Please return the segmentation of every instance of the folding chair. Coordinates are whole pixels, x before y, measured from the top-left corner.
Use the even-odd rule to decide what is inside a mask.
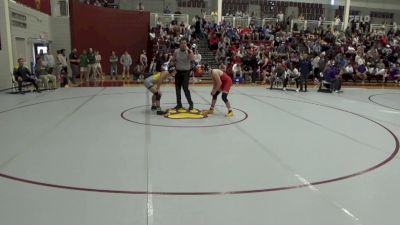
[[[11,75],[12,89],[15,91],[12,93],[18,93],[19,91],[18,87],[18,83],[15,78],[14,74],[11,71]],[[32,91],[28,88],[32,85],[30,84],[32,83],[22,82],[22,87],[21,91],[25,93],[25,92],[29,92]]]

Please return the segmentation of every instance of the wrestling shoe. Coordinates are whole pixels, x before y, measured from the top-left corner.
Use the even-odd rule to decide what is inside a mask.
[[[151,110],[153,111],[157,110],[157,107],[155,106],[151,106]]]
[[[157,115],[164,115],[168,112],[163,111],[160,109],[157,111]]]
[[[173,108],[173,110],[174,108],[177,112],[178,110],[183,108],[182,105],[178,105]]]
[[[228,113],[226,115],[226,117],[230,117],[234,116],[234,114],[232,110],[228,111]]]

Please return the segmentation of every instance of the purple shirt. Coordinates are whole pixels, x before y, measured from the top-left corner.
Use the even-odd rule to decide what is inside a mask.
[[[329,81],[327,82],[331,82],[334,78],[335,80],[337,73],[337,69],[335,68],[330,68],[326,70],[324,74],[324,80]]]

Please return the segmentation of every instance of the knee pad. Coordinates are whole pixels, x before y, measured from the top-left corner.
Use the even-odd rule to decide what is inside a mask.
[[[160,101],[161,97],[161,93],[160,95],[158,92],[154,94],[156,98],[156,101]]]
[[[213,100],[216,100],[218,95],[221,93],[218,91],[213,95]]]
[[[227,96],[229,95],[226,93],[222,93],[222,99],[226,104],[228,101]]]

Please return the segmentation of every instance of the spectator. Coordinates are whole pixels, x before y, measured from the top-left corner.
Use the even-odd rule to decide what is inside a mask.
[[[383,63],[383,59],[379,59],[381,60],[377,63],[376,68],[376,76],[378,77],[382,77],[382,82],[387,82],[387,79],[388,75],[387,71],[385,67],[385,64]]]
[[[301,61],[299,66],[300,70],[299,70],[301,75],[300,78],[300,90],[298,91],[303,91],[303,84],[304,86],[304,92],[307,92],[307,87],[308,77],[312,69],[312,66],[310,61],[309,60],[307,55],[304,55],[302,60]]]
[[[150,76],[154,74],[157,70],[157,56],[153,56],[152,60],[149,67],[149,74]]]
[[[139,62],[135,65],[137,66],[134,66],[133,71],[133,80],[137,82],[140,82],[142,74],[141,73],[141,66]]]
[[[75,84],[75,79],[78,77],[79,73],[79,58],[77,53],[77,49],[75,47],[71,52],[69,56],[70,65],[72,74],[72,79],[71,79],[73,84]]]
[[[69,78],[68,76],[68,72],[67,61],[65,55],[65,49],[62,49],[58,51],[57,60],[58,68],[58,72],[57,74],[60,80],[60,86],[63,87],[68,87]]]
[[[198,38],[204,38],[203,35],[201,28],[201,21],[200,17],[196,16],[195,19],[196,17],[195,26],[195,37]]]
[[[112,81],[113,79],[115,80],[117,79],[118,71],[118,64],[117,66],[118,61],[118,57],[115,53],[115,51],[112,51],[109,61],[110,63],[110,73]]]
[[[168,5],[167,5],[163,12],[165,14],[170,14],[171,12]]]
[[[340,15],[336,15],[334,22],[335,27],[338,28],[340,26],[341,20],[339,16]]]
[[[177,8],[174,14],[182,14],[179,8]]]
[[[56,87],[57,81],[56,76],[52,75],[53,74],[48,74],[48,72],[45,66],[43,66],[42,61],[43,60],[39,60],[36,65],[35,68],[35,76],[41,80],[43,84],[45,89],[50,89],[48,88],[55,89]],[[51,86],[48,84],[51,83]]]
[[[314,75],[314,79],[317,81],[320,81],[320,74],[321,70],[319,68],[319,62],[321,58],[317,55],[312,59],[312,61],[311,62],[313,70]]]
[[[87,55],[87,51],[84,49],[79,57],[80,73],[80,79],[82,83],[83,78],[84,76],[86,81],[89,81],[89,77],[88,70],[89,61]]]
[[[35,59],[36,62],[40,60],[41,62],[43,59],[44,55],[43,50],[40,50],[39,54],[36,56],[36,61]]]
[[[88,65],[88,73],[87,71],[89,78],[90,76],[92,80],[96,81],[96,57],[94,52],[92,48],[89,48],[89,51],[87,55]]]
[[[366,68],[366,79],[370,80],[369,81],[374,78],[376,78],[377,68],[376,69],[375,65],[369,63]]]
[[[101,59],[102,59],[100,54],[98,50],[96,50],[95,53],[95,57],[96,61],[95,66],[95,73],[96,75],[95,74],[96,78],[98,74],[99,78],[99,79],[104,80],[105,78],[104,74],[102,70]]]
[[[34,76],[33,75],[30,71],[24,64],[25,63],[24,59],[20,58],[18,60],[18,64],[19,65],[15,66],[13,74],[18,84],[18,90],[20,94],[24,94],[24,92],[22,90],[22,86],[23,82],[28,82],[34,85],[34,86],[38,93],[39,92],[40,92],[39,88]]]
[[[140,68],[140,73],[142,77],[141,78],[141,79],[145,78],[143,77],[146,71],[148,64],[148,59],[146,54],[146,50],[143,50],[139,60],[141,61],[139,62]]]
[[[239,81],[242,82],[243,82],[243,72],[241,66],[241,64],[239,63],[235,63],[232,67],[233,76],[234,80],[238,79],[239,77]]]
[[[280,11],[277,15],[278,22],[282,24],[284,21],[284,15],[282,11]]]
[[[262,79],[262,83],[260,84],[265,84],[267,79],[271,74],[272,67],[272,63],[269,58],[267,54],[265,53],[264,52],[260,65],[262,67],[260,67]]]
[[[278,62],[276,67],[273,70],[271,74],[270,81],[270,89],[272,90],[274,83],[277,79],[281,80],[282,81],[286,78],[284,77],[285,73],[285,69],[281,62]]]
[[[329,88],[330,90],[335,92],[339,92],[341,88],[341,80],[337,70],[334,66],[330,65],[329,65],[325,71],[324,76],[324,81],[326,82],[325,87]]]
[[[400,65],[399,63],[396,67],[396,64],[392,64],[392,65],[389,72],[389,79],[394,80],[396,84],[399,84],[400,78]]]
[[[210,50],[217,50],[218,48],[219,39],[215,33],[210,40],[209,42],[209,46]]]
[[[128,80],[130,75],[129,73],[130,69],[130,68],[132,64],[132,59],[128,51],[124,51],[126,52],[121,56],[120,61],[120,62],[122,65],[123,66],[122,79],[125,79],[125,74]]]
[[[144,6],[142,2],[139,2],[136,8],[136,10],[141,11],[141,12],[144,11]]]
[[[221,64],[221,63],[225,64],[226,55],[225,51],[223,47],[221,47],[217,50],[215,58],[217,64]]]
[[[356,74],[355,78],[361,79],[362,83],[363,84],[364,84],[366,79],[367,79],[367,74],[366,76],[367,70],[367,69],[365,65],[364,64],[360,64],[358,63]]]
[[[299,87],[300,77],[300,73],[297,68],[292,68],[291,70],[290,68],[289,75],[289,79],[291,79],[295,81],[296,85],[296,91]]]
[[[199,65],[201,64],[202,56],[196,48],[194,51],[194,62],[197,64],[195,65]]]
[[[49,74],[53,74],[53,72],[55,65],[55,60],[53,55],[48,53],[45,53],[43,57],[43,64],[46,68]]]
[[[168,53],[166,53],[161,57],[160,64],[161,64],[160,67],[159,72],[164,71],[168,69],[168,64],[170,63],[171,57]]]
[[[352,64],[350,63],[347,65],[346,66],[343,71],[342,78],[343,80],[347,81],[351,79],[354,83],[356,81],[355,78],[354,73],[354,69]]]
[[[101,7],[102,7],[102,5],[99,0],[97,0],[94,2],[94,6]]]

